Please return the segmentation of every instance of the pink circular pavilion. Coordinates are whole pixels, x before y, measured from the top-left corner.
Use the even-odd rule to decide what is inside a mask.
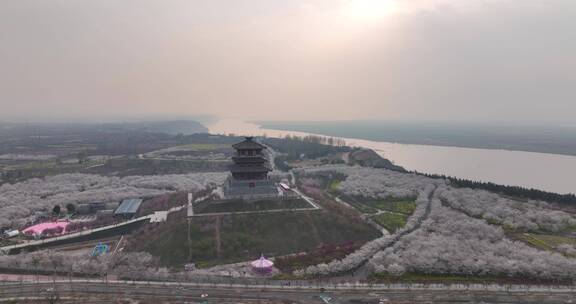
[[[252,262],[251,263],[252,268],[254,272],[261,274],[268,274],[272,272],[274,263],[271,261],[267,259],[262,255],[259,259]]]

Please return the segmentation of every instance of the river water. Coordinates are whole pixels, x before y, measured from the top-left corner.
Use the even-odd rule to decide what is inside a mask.
[[[576,193],[576,157],[572,156],[516,151],[481,149],[423,145],[401,144],[349,138],[342,138],[348,145],[369,148],[374,150],[382,156],[407,169],[426,173],[443,174],[471,180],[493,182],[499,184],[525,187],[560,193]],[[231,119],[223,119],[208,127],[212,134],[226,134],[283,137],[287,135],[305,136],[312,133],[263,129],[257,124]]]

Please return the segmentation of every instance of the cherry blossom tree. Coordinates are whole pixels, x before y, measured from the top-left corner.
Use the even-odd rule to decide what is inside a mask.
[[[530,231],[542,230],[552,232],[557,232],[576,225],[576,218],[572,215],[562,211],[556,210],[552,210],[547,203],[538,201],[517,201],[509,198],[505,198],[497,194],[482,190],[476,190],[465,188],[458,189],[451,187],[443,187],[437,191],[443,203],[454,209],[461,211],[473,217],[484,219],[491,223],[502,225],[508,228]]]
[[[576,260],[567,258],[557,253],[540,250],[529,246],[523,243],[507,239],[502,228],[488,224],[483,220],[469,217],[465,214],[443,206],[440,200],[434,199],[432,205],[432,210],[429,218],[423,222],[422,227],[414,232],[405,236],[392,246],[374,255],[369,264],[377,272],[381,272],[398,275],[399,265],[406,271],[411,272],[438,274],[484,275],[495,275],[522,276],[547,279],[552,278],[576,278]]]
[[[114,177],[85,174],[66,174],[32,179],[15,184],[5,184],[0,187],[0,227],[21,225],[34,218],[34,212],[50,212],[53,205],[63,205],[90,202],[104,202],[119,201],[126,198],[137,197],[150,197],[176,191],[194,191],[205,188],[210,185],[223,183],[226,177],[226,173],[192,173],[194,174],[170,175]]]

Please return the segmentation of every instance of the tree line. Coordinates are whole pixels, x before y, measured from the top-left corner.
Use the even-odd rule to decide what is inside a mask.
[[[572,204],[576,204],[576,194],[561,194],[530,188],[526,188],[518,186],[513,186],[501,185],[491,182],[486,182],[476,181],[438,174],[430,174],[413,171],[412,173],[436,179],[444,179],[450,181],[451,185],[462,188],[480,189],[498,193],[518,198],[545,201],[568,205]]]

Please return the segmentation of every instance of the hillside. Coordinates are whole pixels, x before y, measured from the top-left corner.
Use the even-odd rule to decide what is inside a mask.
[[[373,150],[369,149],[365,149],[359,148],[360,149],[355,149],[349,153],[349,160],[350,164],[354,164],[367,167],[380,168],[387,169],[400,172],[406,172],[406,170],[400,166],[395,165],[389,160],[384,158],[379,155]]]
[[[253,259],[262,254],[269,256],[277,256],[314,250],[324,245],[339,245],[353,243],[360,245],[380,235],[376,230],[360,221],[324,210],[307,212],[289,212],[265,214],[238,215],[218,217],[197,217],[193,219],[190,226],[192,260],[188,260],[189,248],[187,238],[187,224],[184,214],[178,214],[168,222],[155,227],[146,226],[134,234],[129,250],[134,251],[145,251],[158,258],[163,266],[180,267],[192,261],[198,265],[210,265],[235,262]],[[219,222],[220,227],[216,228]]]

